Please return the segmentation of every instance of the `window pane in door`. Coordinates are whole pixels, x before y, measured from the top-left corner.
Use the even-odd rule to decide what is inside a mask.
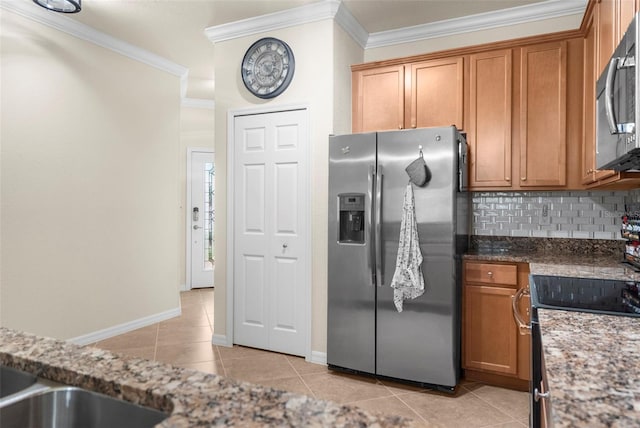
[[[215,182],[215,171],[213,163],[205,163],[204,166],[203,182],[204,196],[204,218],[203,237],[204,247],[203,256],[204,268],[208,270],[213,269],[214,265],[214,229],[215,213],[214,204]]]

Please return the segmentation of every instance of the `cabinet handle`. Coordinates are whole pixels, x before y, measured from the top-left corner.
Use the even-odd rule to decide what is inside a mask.
[[[522,182],[523,181],[526,181],[527,179],[527,177],[521,177]]]
[[[507,181],[510,181],[510,177],[505,177],[506,182]]]
[[[404,128],[403,127],[401,124],[398,126],[398,130],[399,128],[400,130]]]
[[[490,278],[491,277],[493,276],[493,272],[492,271],[488,271],[487,274]]]
[[[520,335],[531,335],[531,326],[527,324],[520,313],[518,309],[518,304],[521,298],[525,295],[530,295],[530,292],[528,288],[520,288],[516,293],[516,294],[511,296],[512,300],[512,304],[513,314],[517,324],[518,324]]]

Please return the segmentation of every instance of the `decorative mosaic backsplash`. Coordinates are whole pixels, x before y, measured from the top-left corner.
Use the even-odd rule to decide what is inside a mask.
[[[473,218],[472,230],[474,235],[497,236],[566,238],[595,239],[620,239],[621,218],[624,211],[625,203],[640,202],[640,189],[631,191],[590,191],[548,192],[472,192]]]

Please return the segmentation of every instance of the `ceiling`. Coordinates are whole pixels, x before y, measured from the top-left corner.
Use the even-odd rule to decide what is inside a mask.
[[[208,82],[212,93],[213,87],[214,53],[213,45],[203,33],[206,28],[293,8],[323,0],[107,0],[83,0],[81,12],[70,17],[103,32],[168,59],[189,69],[189,85]],[[344,4],[366,31],[372,33],[401,28],[475,14],[537,3],[544,0],[343,0]]]

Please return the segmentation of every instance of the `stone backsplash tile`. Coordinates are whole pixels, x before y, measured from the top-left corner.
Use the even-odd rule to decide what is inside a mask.
[[[609,239],[620,240],[621,218],[625,209],[625,204],[640,202],[640,190],[624,191],[506,192],[472,192],[473,235],[482,236],[532,237],[592,239]]]

